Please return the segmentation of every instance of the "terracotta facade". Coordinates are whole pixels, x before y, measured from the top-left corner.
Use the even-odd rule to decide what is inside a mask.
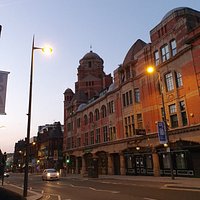
[[[165,115],[167,120],[169,141],[173,166],[173,172],[175,176],[200,176],[200,163],[198,158],[200,155],[200,102],[200,12],[187,8],[178,8],[168,12],[157,26],[150,31],[151,44],[138,39],[132,46],[127,53],[123,62],[114,72],[113,81],[111,75],[106,75],[103,70],[103,59],[93,52],[89,52],[80,60],[80,64],[78,68],[78,80],[75,84],[75,93],[71,89],[67,89],[64,94],[64,126],[63,153],[68,162],[64,164],[68,173],[77,173],[88,174],[90,168],[94,163],[94,159],[98,160],[97,169],[97,173],[102,174],[150,175],[158,176],[163,175],[170,176],[169,153],[164,145],[159,142],[157,124],[162,121]],[[157,69],[154,74],[147,74],[146,70],[149,65],[153,66]]]

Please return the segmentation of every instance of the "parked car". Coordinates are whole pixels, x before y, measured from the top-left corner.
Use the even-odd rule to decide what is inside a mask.
[[[42,180],[59,180],[59,175],[60,177],[59,171],[58,173],[55,169],[51,168],[53,169],[45,169],[42,174]]]

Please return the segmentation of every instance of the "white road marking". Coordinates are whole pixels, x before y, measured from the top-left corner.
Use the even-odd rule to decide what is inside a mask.
[[[149,197],[144,197],[144,200],[155,200],[157,199],[147,198]]]
[[[161,187],[161,189],[170,190],[184,191],[189,191],[196,192],[200,192],[200,189],[186,188],[182,187],[184,188],[174,187],[169,187],[163,186],[165,187]]]
[[[91,187],[88,188],[94,191],[100,192],[104,191],[102,192],[109,192],[117,194],[115,193],[121,193],[119,191],[105,190],[96,189]]]

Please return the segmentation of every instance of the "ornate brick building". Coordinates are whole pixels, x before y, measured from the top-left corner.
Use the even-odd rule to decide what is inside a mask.
[[[140,39],[135,42],[128,52],[123,62],[114,72],[114,79],[113,83],[111,75],[106,75],[103,71],[103,61],[97,54],[90,52],[81,59],[78,69],[78,80],[75,84],[75,93],[71,89],[67,89],[64,94],[64,126],[63,151],[65,156],[69,162],[65,164],[69,172],[86,174],[94,158],[98,160],[98,170],[99,174],[156,175],[170,175],[170,155],[165,146],[159,142],[158,136],[157,123],[166,117],[168,126],[168,133],[172,159],[173,163],[173,173],[177,176],[200,176],[200,111],[199,107],[200,103],[200,12],[192,9],[183,7],[172,10],[166,14],[158,25],[150,31],[151,43],[146,43]],[[151,75],[147,74],[145,69],[150,65],[154,65],[157,72]]]

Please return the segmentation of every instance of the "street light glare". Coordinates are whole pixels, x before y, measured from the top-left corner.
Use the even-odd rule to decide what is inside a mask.
[[[155,70],[156,69],[152,66],[148,66],[150,67],[147,67],[146,71],[148,72],[146,73],[150,73],[149,74],[154,72]]]
[[[42,51],[47,55],[48,55],[52,54],[53,50],[50,46],[46,46],[42,48]]]

